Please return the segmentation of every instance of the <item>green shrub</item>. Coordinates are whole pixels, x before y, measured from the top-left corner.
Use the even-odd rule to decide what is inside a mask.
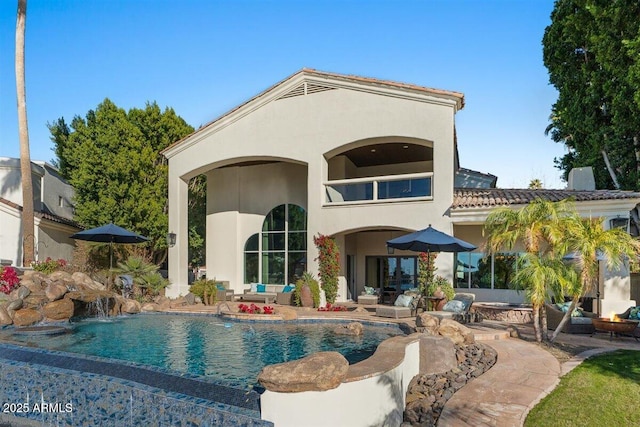
[[[213,280],[201,279],[194,282],[190,287],[190,292],[197,296],[201,298],[201,299],[205,305],[211,305],[215,304],[217,295],[217,288],[215,279]]]
[[[147,290],[152,296],[156,296],[170,284],[169,280],[164,278],[161,274],[157,272],[149,273],[139,277],[139,285],[140,287]]]
[[[452,285],[448,280],[441,276],[435,276],[433,280],[429,285],[427,289],[427,295],[432,296],[439,286],[447,298],[450,302],[455,296],[455,291]]]
[[[312,296],[314,304],[314,307],[319,307],[320,303],[320,287],[317,281],[312,274],[308,272],[304,272],[301,277],[296,283],[294,293],[294,299],[296,305],[301,306],[300,293],[304,285],[308,285],[311,291]]]
[[[67,264],[66,260],[62,259],[54,260],[49,257],[47,257],[45,261],[35,261],[31,263],[32,268],[36,271],[41,272],[48,275],[55,271],[63,269]]]

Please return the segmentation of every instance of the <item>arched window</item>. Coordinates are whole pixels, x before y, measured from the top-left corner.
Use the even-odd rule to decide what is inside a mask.
[[[299,206],[291,204],[284,204],[276,207],[267,214],[263,223],[262,231],[253,235],[246,241],[244,251],[245,283],[259,282],[273,284],[284,284],[295,283],[306,269],[306,230],[307,224],[306,211]]]

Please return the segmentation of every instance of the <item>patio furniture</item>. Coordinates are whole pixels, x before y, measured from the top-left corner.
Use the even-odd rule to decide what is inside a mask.
[[[395,300],[393,306],[380,306],[376,308],[376,316],[382,317],[393,318],[397,319],[402,318],[412,317],[412,305],[416,299],[415,297],[407,295],[399,295]]]
[[[378,296],[376,295],[368,295],[364,294],[366,295],[359,295],[358,298],[358,304],[369,305],[374,305],[378,303]]]
[[[597,314],[586,311],[582,311],[582,316],[572,316],[563,327],[562,332],[573,334],[592,334],[596,331],[592,321],[593,318],[597,318]],[[557,305],[545,303],[547,318],[547,328],[551,330],[556,330],[565,314]]]
[[[234,301],[262,302],[266,304],[270,304],[274,302],[277,296],[276,294],[268,293],[247,293],[234,296]]]
[[[229,289],[229,281],[217,281],[216,284],[217,291],[216,296],[216,301],[233,301],[234,294],[233,290]]]
[[[470,309],[475,299],[475,294],[469,293],[457,293],[451,301],[447,302],[441,311],[429,311],[428,314],[437,317],[441,320],[445,318],[455,320],[461,323],[468,323],[472,321],[479,321],[478,318],[470,313]]]

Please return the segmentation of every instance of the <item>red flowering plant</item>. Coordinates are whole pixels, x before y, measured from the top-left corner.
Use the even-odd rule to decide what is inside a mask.
[[[331,303],[327,303],[325,307],[319,307],[318,310],[319,311],[336,312],[347,311],[347,307],[338,305],[332,305]]]
[[[274,308],[270,306],[264,306],[261,310],[261,308],[252,303],[251,305],[241,304],[238,305],[238,307],[239,311],[243,313],[254,314],[274,314]]]
[[[315,259],[319,261],[319,277],[321,282],[322,288],[325,292],[326,300],[330,303],[334,303],[337,297],[338,285],[338,276],[340,272],[340,256],[338,246],[333,238],[318,233],[318,236],[314,236],[314,243],[318,250],[318,258]]]
[[[15,269],[11,267],[0,267],[0,292],[5,294],[9,294],[20,282]]]
[[[54,260],[49,257],[47,257],[45,261],[35,261],[31,263],[32,268],[37,271],[41,272],[45,274],[49,274],[55,271],[59,270],[63,268],[67,265],[67,261],[63,259]]]

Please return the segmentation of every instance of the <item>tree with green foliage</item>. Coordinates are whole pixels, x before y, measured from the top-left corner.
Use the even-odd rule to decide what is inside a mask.
[[[62,117],[49,125],[58,160],[55,162],[61,173],[75,188],[75,219],[83,226],[89,228],[112,222],[150,238],[150,249],[155,263],[160,263],[166,258],[168,223],[168,166],[160,151],[193,131],[191,127],[169,107],[162,111],[156,103],[147,103],[144,109],[133,108],[127,112],[106,98],[95,110],[90,110],[84,118],[75,116],[69,127]]]
[[[636,259],[640,253],[640,241],[632,237],[624,228],[614,228],[605,230],[602,224],[602,218],[580,218],[577,214],[566,219],[564,225],[566,232],[566,239],[561,243],[565,253],[572,252],[575,264],[579,272],[579,281],[580,285],[572,295],[572,303],[550,340],[554,340],[570,317],[577,305],[580,297],[596,289],[599,278],[600,257],[604,260],[608,268],[619,268],[625,259]]]
[[[593,166],[597,187],[640,190],[640,27],[637,20],[640,15],[640,2],[633,0],[557,0],[551,16],[552,23],[546,28],[543,40],[543,60],[549,72],[550,83],[558,90],[558,98],[552,109],[551,122],[546,131],[554,141],[565,144],[569,152],[555,162],[564,172],[565,180],[573,167]]]
[[[495,209],[487,218],[485,225],[487,236],[486,248],[489,253],[494,254],[503,250],[511,251],[519,242],[528,256],[521,258],[521,270],[516,276],[515,280],[527,288],[527,296],[532,305],[535,336],[539,342],[547,338],[546,310],[544,304],[551,288],[559,284],[561,288],[563,283],[558,281],[562,275],[554,275],[549,268],[560,267],[556,260],[565,253],[559,253],[557,248],[566,236],[564,230],[565,219],[576,214],[569,201],[553,202],[537,199],[518,210],[505,207]]]

